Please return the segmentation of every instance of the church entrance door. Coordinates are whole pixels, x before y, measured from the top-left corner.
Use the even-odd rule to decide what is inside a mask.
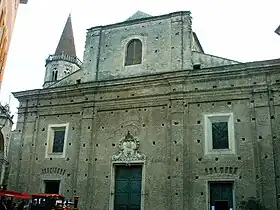
[[[115,191],[114,206],[114,210],[140,210],[141,208],[141,193],[142,171],[142,166],[140,165],[136,165],[128,166],[120,165],[115,167]]]

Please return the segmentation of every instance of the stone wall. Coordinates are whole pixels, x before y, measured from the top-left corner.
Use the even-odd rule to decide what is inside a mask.
[[[192,60],[193,64],[200,64],[201,68],[208,68],[221,66],[228,65],[238,64],[239,62],[224,58],[223,58],[216,56],[203,53],[197,52],[192,52]]]
[[[190,12],[177,12],[159,16],[136,19],[110,25],[103,26],[99,26],[88,29],[85,46],[83,64],[82,68],[76,73],[65,75],[63,73],[65,61],[55,61],[47,65],[45,78],[50,78],[52,70],[57,62],[63,63],[59,67],[59,81],[53,82],[47,82],[43,87],[56,87],[76,84],[77,80],[81,83],[100,81],[156,74],[160,73],[194,69],[193,64],[200,64],[200,68],[207,68],[226,65],[237,64],[238,62],[224,58],[207,54],[204,53],[196,34],[192,30],[192,24]],[[125,66],[126,51],[128,43],[134,39],[139,39],[142,43],[142,61],[141,64]]]
[[[58,82],[62,79],[67,80],[68,77],[78,71],[80,68],[76,63],[72,62],[72,63],[68,61],[66,59],[64,60],[53,60],[46,64],[46,68],[45,73],[44,83],[43,88],[48,87]],[[52,77],[53,77],[53,72],[56,71],[57,71],[57,80],[54,81]],[[70,61],[70,58],[74,59],[76,57],[73,57],[73,58],[69,56],[65,58],[68,58]],[[58,55],[57,57],[61,56],[59,57],[67,56],[62,54],[63,55]]]
[[[7,179],[6,179],[8,171],[9,162],[8,161],[9,147],[11,140],[11,132],[13,124],[12,118],[14,117],[10,115],[9,106],[4,106],[0,105],[0,186],[3,184],[7,184]]]
[[[177,12],[168,15],[124,22],[112,25],[92,28],[88,30],[84,55],[84,75],[83,82],[99,80],[105,80],[152,74],[162,72],[179,70],[192,68],[191,57],[191,45],[192,41],[191,22],[190,12]],[[143,52],[142,56],[143,60],[141,64],[130,66],[124,66],[127,43],[134,38],[141,39]]]
[[[234,181],[235,203],[237,208],[241,201],[251,197],[259,197],[268,210],[277,209],[280,204],[277,198],[280,185],[278,163],[280,159],[278,149],[279,118],[277,112],[279,104],[279,75],[280,60],[233,65],[202,70],[183,71],[111,81],[81,84],[74,86],[14,93],[20,102],[18,121],[12,148],[14,152],[9,188],[22,191],[35,192],[42,191],[42,183],[44,179],[61,179],[61,193],[70,199],[75,195],[80,195],[80,209],[108,209],[112,198],[111,189],[112,164],[111,157],[118,153],[118,143],[128,131],[140,141],[140,153],[146,155],[143,199],[145,209],[177,209],[207,209],[209,196],[207,185],[208,181]],[[205,154],[205,114],[216,114],[219,113],[233,113],[235,154]],[[48,125],[60,123],[70,123],[65,158],[55,159],[45,158]]]

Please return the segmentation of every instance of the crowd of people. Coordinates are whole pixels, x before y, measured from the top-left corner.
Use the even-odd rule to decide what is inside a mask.
[[[72,209],[69,203],[68,202],[58,201],[56,199],[50,198],[48,199],[43,198],[39,199],[33,199],[31,206],[31,210],[70,210]]]
[[[43,193],[35,194],[31,196],[23,193],[19,193],[11,191],[3,191],[2,189],[2,193],[0,195],[0,210],[77,210],[78,208],[78,201],[79,197],[74,197],[74,202],[72,202],[70,198],[70,200],[64,200],[66,199],[62,196],[55,194],[45,194]]]
[[[10,199],[6,200],[2,199],[0,203],[0,210],[24,210],[43,209],[47,209],[47,207],[45,206],[40,206],[32,204],[30,205],[26,204],[25,201],[22,201],[18,203],[14,202]],[[70,204],[65,204],[57,203],[59,204],[54,204],[51,210],[71,210]]]
[[[57,205],[56,204],[52,210],[71,210],[71,208],[69,204],[68,205],[58,204]]]
[[[18,203],[12,201],[14,200],[11,199],[1,199],[0,205],[0,209],[3,210],[25,210],[25,202],[24,200]]]

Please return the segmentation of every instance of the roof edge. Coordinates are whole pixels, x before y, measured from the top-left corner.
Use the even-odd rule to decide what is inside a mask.
[[[280,36],[280,24],[274,32]]]
[[[163,76],[165,75],[176,74],[180,76],[188,76],[190,72],[201,72],[209,70],[211,70],[216,73],[218,73],[217,70],[223,71],[228,70],[226,69],[232,68],[231,70],[236,72],[238,70],[243,71],[246,69],[250,70],[254,68],[258,69],[259,68],[265,69],[264,68],[280,67],[280,58],[278,59],[265,60],[259,61],[255,61],[243,63],[225,65],[221,66],[204,68],[199,70],[198,71],[189,69],[185,69],[178,71],[173,72],[175,71],[163,72],[149,75],[137,76],[138,77],[121,78],[112,80],[100,81],[95,81],[84,83],[79,84],[82,85],[86,85],[90,83],[96,83],[94,84],[110,82],[114,81],[118,86],[118,82],[123,81],[131,82],[132,81],[136,79],[134,78],[140,78],[140,82],[145,81],[147,81],[148,76],[151,80],[152,79],[161,75]],[[18,99],[24,97],[28,96],[29,97],[35,96],[39,94],[47,94],[47,92],[46,92],[48,88],[45,89],[38,89],[28,90],[16,92],[12,92],[13,96]],[[69,86],[57,87],[49,88],[50,89],[54,89],[58,88],[58,92],[62,91],[63,92],[67,91],[74,90],[78,87],[74,85],[70,85],[70,89],[65,90],[61,90],[61,88],[64,88]],[[187,75],[181,75],[185,72],[187,72]],[[162,78],[164,77],[159,77]]]
[[[20,0],[20,4],[27,4],[28,2],[28,0]]]
[[[183,15],[191,15],[191,12],[189,11],[179,11],[175,12],[161,15],[153,16],[144,18],[136,19],[129,20],[112,24],[104,25],[95,26],[88,29],[87,29],[88,31],[93,30],[99,28],[108,28],[115,27],[123,25],[129,25],[134,24],[140,22],[154,21],[157,20],[172,17],[170,16]]]
[[[67,79],[71,76],[81,71],[82,69],[81,68],[64,77],[54,83],[51,84],[47,87],[43,89],[50,88],[51,88],[61,82],[65,80],[66,79]]]
[[[222,59],[229,61],[236,62],[236,64],[244,64],[244,62],[237,61],[235,60],[230,59],[218,56],[206,53],[202,52],[204,53],[200,52],[194,51],[193,52],[202,54],[207,55],[213,57],[219,58]],[[252,63],[255,62],[259,62],[257,61],[253,61]],[[245,63],[249,63],[251,62],[245,62]]]
[[[194,31],[193,34],[195,40],[199,46],[199,47],[201,50],[203,54],[204,52],[203,48],[198,38],[196,33]]]

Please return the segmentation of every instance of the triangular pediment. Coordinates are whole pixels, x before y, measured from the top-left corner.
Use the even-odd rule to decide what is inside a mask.
[[[135,13],[125,21],[140,19],[149,17],[153,17],[152,16],[146,13],[139,11],[138,11]]]

